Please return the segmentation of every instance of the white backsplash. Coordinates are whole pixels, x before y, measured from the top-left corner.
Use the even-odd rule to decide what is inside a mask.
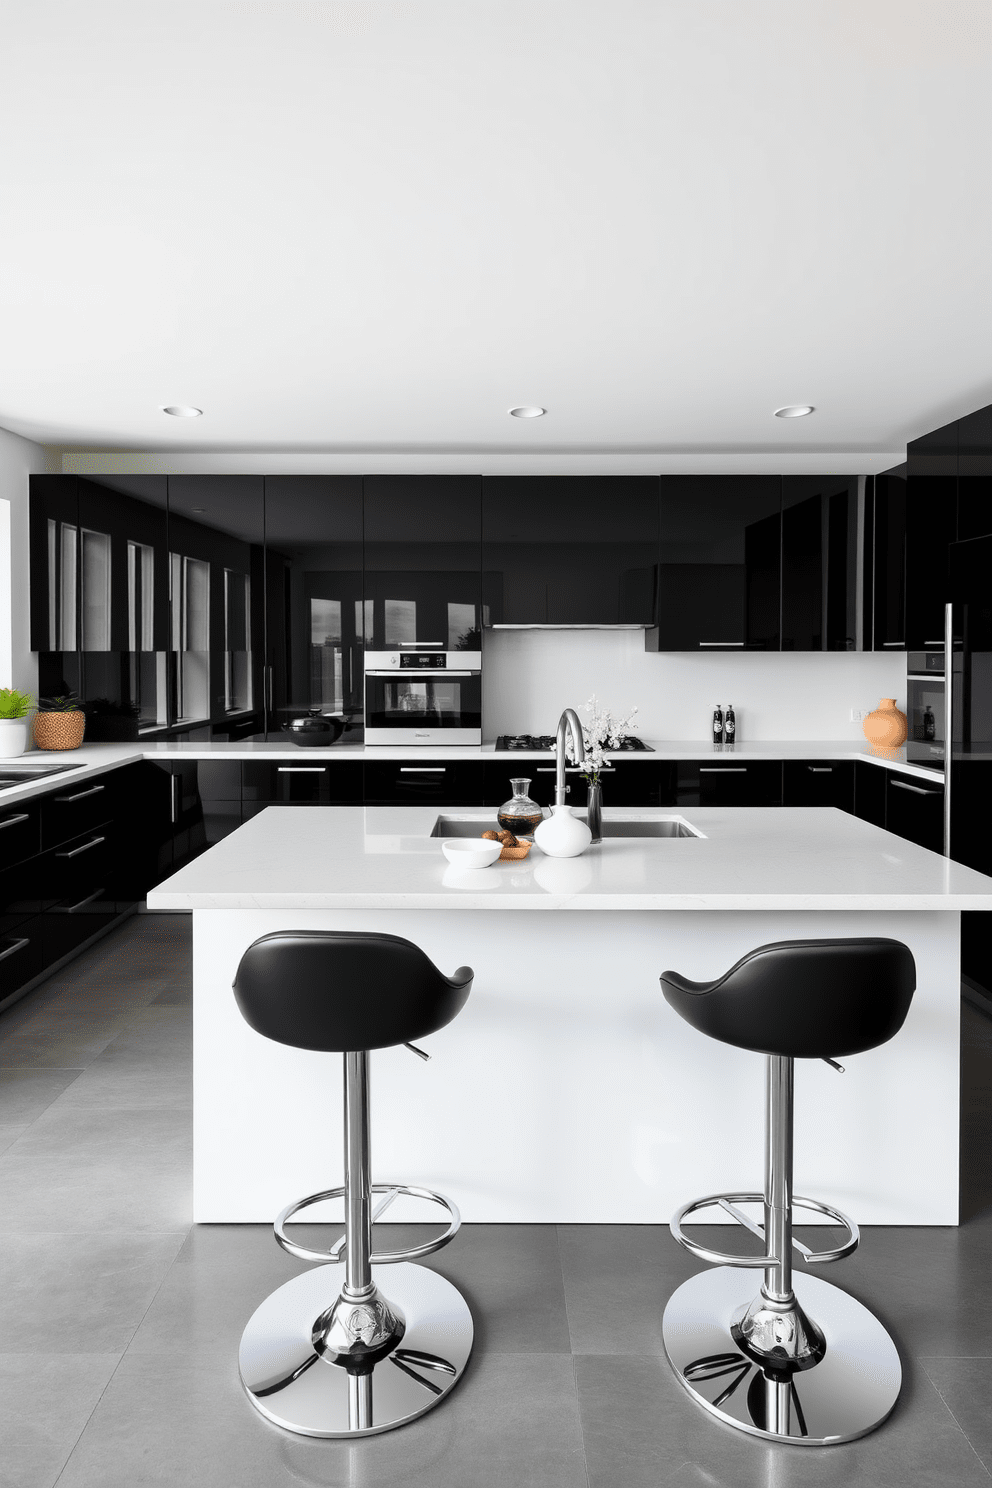
[[[616,713],[638,705],[641,735],[648,739],[698,741],[708,740],[713,706],[733,702],[740,741],[862,740],[861,724],[850,720],[851,709],[874,709],[882,696],[895,696],[899,707],[905,709],[906,654],[849,653],[646,654],[643,631],[486,631],[484,635],[484,736],[489,742],[502,733],[552,733],[563,706],[579,707],[593,693]]]

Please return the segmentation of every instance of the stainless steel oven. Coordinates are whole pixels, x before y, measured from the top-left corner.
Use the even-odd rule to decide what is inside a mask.
[[[367,652],[365,658],[365,741],[367,745],[481,745],[482,678],[481,653],[419,649],[385,652]]]
[[[907,654],[907,760],[942,768],[945,754],[945,652],[942,648],[920,651],[912,651]],[[955,674],[960,670],[961,658],[957,653],[954,659]]]

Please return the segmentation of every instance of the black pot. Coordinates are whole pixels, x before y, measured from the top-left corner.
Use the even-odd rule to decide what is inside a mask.
[[[326,747],[336,742],[344,731],[346,719],[340,716],[312,715],[297,718],[281,725],[281,731],[296,744],[302,747]]]

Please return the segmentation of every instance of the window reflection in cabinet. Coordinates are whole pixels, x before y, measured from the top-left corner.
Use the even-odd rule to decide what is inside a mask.
[[[271,689],[270,728],[277,730],[294,709],[298,712],[312,707],[360,718],[362,713],[363,648],[366,629],[362,582],[362,478],[358,476],[266,477],[266,667]]]
[[[473,476],[373,476],[364,478],[364,586],[367,648],[377,650],[416,646],[441,650],[479,650],[481,626],[481,478]]]

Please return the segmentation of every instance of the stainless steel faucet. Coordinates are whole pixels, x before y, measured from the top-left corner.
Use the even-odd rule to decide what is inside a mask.
[[[581,724],[574,709],[566,708],[563,712],[558,723],[556,739],[556,774],[555,805],[564,805],[567,791],[566,780],[566,736],[570,731],[575,766],[584,763],[586,758]]]

